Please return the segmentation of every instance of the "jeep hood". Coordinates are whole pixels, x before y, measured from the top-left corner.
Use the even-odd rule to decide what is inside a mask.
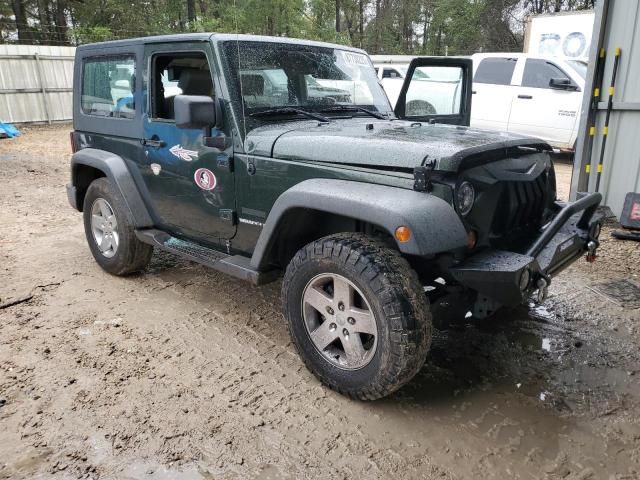
[[[319,162],[363,167],[413,171],[414,167],[422,165],[427,158],[436,161],[435,170],[455,172],[466,166],[476,165],[505,157],[509,148],[524,147],[540,150],[551,150],[550,146],[541,140],[502,132],[495,132],[442,124],[431,124],[398,120],[388,120],[359,119],[335,120],[330,123],[320,123],[313,121],[279,123],[256,128],[248,133],[245,143],[245,151],[249,154],[299,161]]]

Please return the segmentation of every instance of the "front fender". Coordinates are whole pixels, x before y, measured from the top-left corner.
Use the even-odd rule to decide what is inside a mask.
[[[389,186],[334,179],[310,179],[297,184],[280,195],[271,209],[256,245],[251,261],[251,267],[260,271],[268,267],[268,254],[273,244],[280,221],[290,209],[306,209],[327,212],[349,217],[383,227],[392,237],[397,228],[404,225],[410,228],[412,234],[408,242],[398,242],[398,248],[402,253],[411,255],[428,256],[467,246],[467,232],[452,206],[438,197],[426,193]]]
[[[78,209],[82,209],[82,203],[80,197],[84,197],[83,188],[86,192],[88,185],[84,185],[81,177],[84,166],[99,170],[114,184],[121,194],[134,222],[135,228],[152,227],[153,222],[148,210],[122,157],[107,151],[90,148],[85,148],[75,153],[71,160],[71,186],[76,192],[76,204]]]

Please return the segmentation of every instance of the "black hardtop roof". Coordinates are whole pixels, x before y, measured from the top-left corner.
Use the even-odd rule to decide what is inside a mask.
[[[294,38],[229,33],[225,34],[215,33],[186,33],[182,34],[177,34],[141,37],[87,44],[79,46],[77,50],[85,50],[98,49],[157,43],[167,43],[209,41],[227,41],[232,40],[277,43],[286,43],[312,46],[336,48],[366,54],[364,50],[342,45]]]

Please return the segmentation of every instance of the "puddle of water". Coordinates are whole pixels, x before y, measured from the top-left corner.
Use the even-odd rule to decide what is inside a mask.
[[[539,307],[530,310],[518,309],[502,313],[493,318],[436,332],[427,364],[415,379],[394,396],[393,401],[383,402],[381,419],[389,418],[407,434],[423,428],[436,436],[440,428],[453,444],[468,445],[467,451],[486,449],[492,456],[499,452],[514,465],[527,466],[519,462],[556,465],[556,459],[565,455],[578,467],[581,462],[598,472],[629,446],[622,440],[604,437],[595,419],[624,408],[624,398],[640,399],[640,385],[624,366],[625,361],[613,344],[574,336],[576,330],[555,312]],[[621,460],[620,468],[626,469],[630,462]],[[460,435],[451,437],[451,431]]]
[[[146,463],[133,463],[117,475],[118,479],[127,480],[205,480],[214,478],[206,472],[202,472],[197,466],[192,464],[188,465],[184,465],[175,468],[161,465]]]

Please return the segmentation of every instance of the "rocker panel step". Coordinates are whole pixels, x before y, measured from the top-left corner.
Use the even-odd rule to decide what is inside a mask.
[[[243,280],[249,281],[255,285],[260,285],[273,280],[277,277],[277,271],[259,272],[250,267],[250,258],[240,255],[228,255],[222,252],[188,241],[176,238],[163,231],[155,229],[136,230],[136,236],[140,241],[203,265],[217,270]]]

